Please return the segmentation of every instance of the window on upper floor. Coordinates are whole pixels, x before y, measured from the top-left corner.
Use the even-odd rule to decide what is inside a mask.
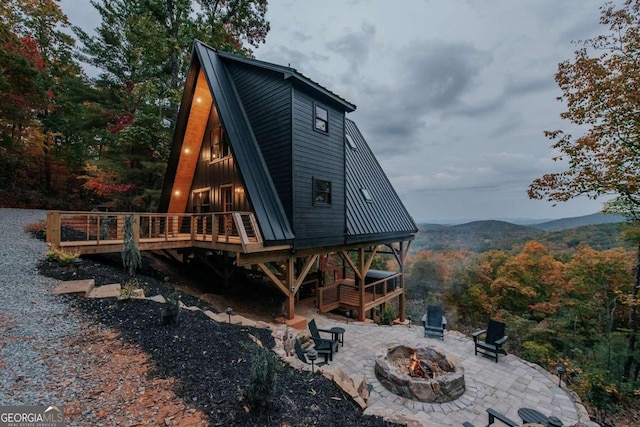
[[[331,205],[331,182],[317,179],[313,179],[314,197],[314,205]]]
[[[226,135],[221,126],[210,131],[210,161],[213,161],[227,157],[229,157],[231,154],[229,147],[228,139]]]
[[[314,104],[314,129],[324,133],[328,133],[329,129],[329,117],[328,110],[322,107],[317,104]]]

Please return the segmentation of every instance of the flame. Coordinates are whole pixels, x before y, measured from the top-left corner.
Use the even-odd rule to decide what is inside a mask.
[[[421,367],[419,359],[417,355],[417,352],[414,352],[411,358],[410,373],[411,375],[422,377],[424,374],[423,370]]]

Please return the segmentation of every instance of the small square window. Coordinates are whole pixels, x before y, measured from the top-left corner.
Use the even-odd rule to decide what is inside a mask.
[[[320,105],[314,105],[314,128],[319,131],[326,133],[328,133],[328,110],[319,106]]]
[[[372,198],[370,192],[365,188],[361,188],[360,190],[365,200],[365,201],[370,203],[372,202]]]
[[[331,205],[331,182],[329,181],[319,180],[313,179],[314,189],[314,205]]]

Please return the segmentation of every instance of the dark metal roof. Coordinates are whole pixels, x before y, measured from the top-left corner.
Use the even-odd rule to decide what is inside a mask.
[[[234,158],[244,182],[245,190],[248,194],[265,242],[289,240],[293,239],[294,235],[260,150],[259,146],[235,88],[222,63],[216,51],[196,40],[195,49],[199,59],[217,107],[220,118],[229,138],[229,142]]]
[[[302,74],[294,68],[282,66],[225,52],[218,51],[218,54],[221,58],[240,62],[283,74],[283,78],[295,81],[300,83],[305,87],[339,104],[344,108],[346,112],[352,112],[356,109],[355,105]]]
[[[251,203],[265,243],[282,243],[293,239],[294,235],[267,168],[254,134],[234,86],[216,51],[196,40],[191,62],[190,70],[202,68],[213,97],[220,119],[229,138],[229,144]],[[179,118],[186,122],[189,118],[181,111],[191,104],[194,91],[192,87],[185,87],[185,93],[188,97],[183,96]],[[172,149],[172,157],[179,156],[180,148],[175,146],[182,143],[182,138],[174,138],[174,145]],[[177,123],[176,129],[184,129],[186,123]],[[165,179],[165,188],[167,181],[168,175]],[[195,85],[195,78],[191,84]]]
[[[345,131],[352,139],[355,144],[355,150],[345,145],[346,161],[346,182],[347,240],[353,242],[358,241],[375,240],[385,236],[392,238],[407,237],[417,232],[418,228],[397,194],[365,140],[354,122],[345,118]],[[368,203],[362,193],[363,188],[367,190],[372,200]]]

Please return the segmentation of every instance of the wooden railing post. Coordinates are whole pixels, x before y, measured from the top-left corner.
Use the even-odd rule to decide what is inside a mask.
[[[61,232],[61,228],[60,223],[61,217],[60,212],[56,211],[47,211],[46,237],[46,241],[56,248],[60,248]]]
[[[133,236],[136,247],[140,246],[139,245],[140,235],[140,215],[138,214],[134,214],[133,217],[134,217],[133,228]]]

